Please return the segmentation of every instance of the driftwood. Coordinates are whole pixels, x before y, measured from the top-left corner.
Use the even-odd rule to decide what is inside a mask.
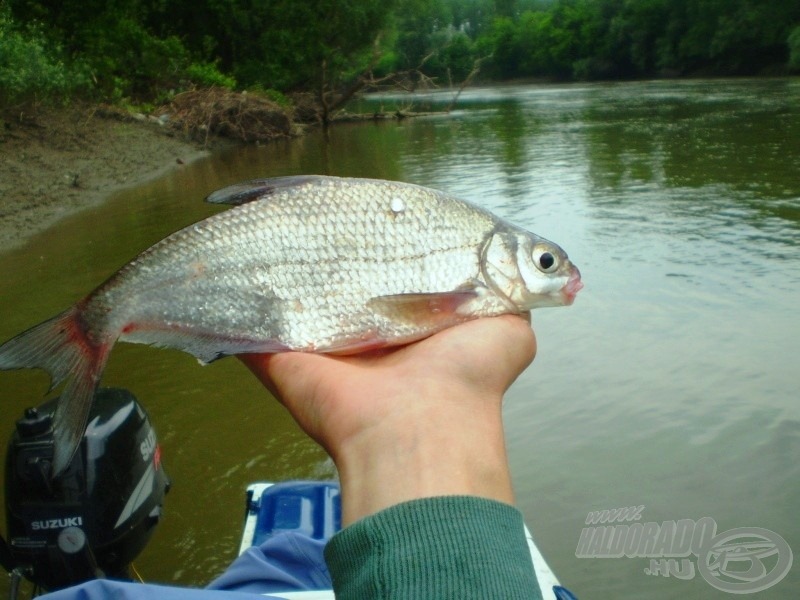
[[[380,55],[376,38],[374,57],[367,69],[345,87],[334,91],[327,81],[327,65],[323,63],[320,87],[316,93],[298,93],[291,96],[293,108],[288,109],[257,93],[237,92],[222,88],[213,88],[192,90],[178,94],[162,112],[168,113],[170,124],[181,128],[187,135],[207,145],[211,136],[219,136],[247,142],[264,142],[293,135],[299,126],[293,123],[321,123],[325,126],[332,122],[401,119],[451,112],[460,95],[478,73],[485,58],[476,60],[470,73],[460,85],[448,106],[441,112],[417,112],[401,108],[388,113],[382,110],[364,115],[343,114],[341,110],[356,95],[365,90],[376,90],[386,86],[411,92],[421,89],[433,89],[438,87],[435,81],[424,74],[422,70],[425,64],[436,52],[426,55],[415,68],[395,72],[379,77],[374,76],[372,70]]]
[[[445,111],[413,111],[400,109],[389,112],[381,110],[369,113],[338,113],[333,118],[331,122],[336,123],[376,121],[402,120],[410,118],[442,115],[447,114]]]
[[[235,92],[222,88],[211,88],[184,92],[176,96],[167,109],[170,115],[170,120],[193,138],[207,144],[210,136],[217,135],[247,142],[262,142],[290,136],[293,131],[291,112],[265,97],[254,93]]]
[[[347,88],[336,93],[328,89],[325,80],[325,67],[323,63],[323,78],[318,97],[321,108],[319,117],[324,125],[331,122],[398,119],[447,113],[452,111],[464,89],[469,86],[480,71],[481,65],[492,56],[481,57],[475,60],[471,71],[458,87],[451,101],[443,111],[429,112],[415,112],[401,109],[388,113],[381,111],[365,115],[354,115],[338,113],[355,95],[365,90],[378,90],[387,87],[394,90],[402,90],[412,93],[421,89],[425,90],[438,88],[436,81],[423,73],[423,66],[437,53],[434,51],[424,57],[418,65],[411,69],[395,72],[379,77],[373,76],[372,69],[377,59],[360,75],[353,80]],[[454,87],[450,81],[450,88]]]
[[[396,89],[404,89],[411,91],[420,85],[435,87],[434,82],[421,71],[425,63],[435,55],[436,51],[432,52],[423,58],[416,67],[376,77],[373,72],[381,57],[380,43],[381,35],[379,34],[374,41],[372,59],[363,71],[345,86],[338,88],[331,82],[327,62],[323,59],[320,70],[321,74],[319,87],[316,98],[320,108],[318,117],[324,127],[334,120],[342,120],[335,117],[337,112],[345,107],[357,94],[367,89],[377,89],[386,84],[390,84]]]

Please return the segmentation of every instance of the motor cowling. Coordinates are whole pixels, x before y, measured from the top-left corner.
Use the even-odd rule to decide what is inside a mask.
[[[69,467],[53,479],[50,475],[53,453],[53,414],[57,401],[48,402],[39,407],[27,409],[19,421],[9,443],[6,459],[5,490],[8,544],[7,551],[15,568],[21,569],[25,577],[47,590],[53,590],[98,577],[128,578],[129,565],[145,546],[161,517],[163,501],[170,484],[161,462],[161,451],[148,416],[132,394],[124,389],[100,389],[96,394],[89,416],[87,429]]]

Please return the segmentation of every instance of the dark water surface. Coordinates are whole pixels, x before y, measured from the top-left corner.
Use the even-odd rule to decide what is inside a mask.
[[[696,573],[692,579],[647,575],[650,558],[576,558],[576,551],[589,511],[642,505],[642,523],[713,517],[720,531],[756,526],[778,533],[800,554],[800,80],[722,80],[559,86],[531,86],[467,90],[453,114],[403,122],[335,127],[326,141],[319,132],[294,141],[242,149],[193,164],[168,177],[116,196],[103,206],[65,220],[21,249],[0,253],[0,339],[4,339],[70,305],[141,250],[176,229],[219,210],[201,201],[212,190],[245,178],[305,173],[392,178],[440,188],[487,206],[503,216],[562,245],[582,271],[586,286],[572,308],[538,310],[534,316],[540,356],[509,392],[505,408],[509,449],[519,505],[554,571],[582,598],[730,598]],[[146,580],[202,586],[233,559],[240,534],[245,485],[256,480],[331,476],[332,466],[243,368],[232,358],[203,368],[183,353],[122,344],[113,351],[103,384],[130,388],[147,408],[156,426],[173,488],[166,501],[166,517],[136,566]],[[0,431],[8,432],[25,407],[39,402],[48,378],[40,372],[1,372],[0,377]],[[781,583],[750,598],[800,598],[800,570],[796,566]],[[406,100],[385,96],[370,102],[389,108]],[[427,97],[431,103],[449,103],[449,93]],[[763,560],[769,571],[775,556]]]

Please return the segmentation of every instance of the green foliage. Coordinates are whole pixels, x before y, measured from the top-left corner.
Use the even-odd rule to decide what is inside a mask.
[[[147,33],[139,24],[127,19],[123,19],[115,24],[114,36],[90,41],[87,47],[88,59],[97,79],[99,88],[113,97],[128,96],[140,98],[151,97],[162,90],[178,86],[184,75],[190,59],[188,54],[178,38],[173,36],[163,39],[157,38]]]
[[[541,77],[567,80],[689,74],[693,73],[750,74],[777,65],[800,70],[800,3],[795,0],[306,0],[269,0],[61,0],[0,0],[0,95],[6,100],[25,97],[58,98],[88,92],[122,103],[153,101],[194,86],[314,92],[323,104],[338,94],[345,98],[366,70],[380,75],[418,69],[441,83],[457,84],[468,76],[479,59],[482,77],[502,78]]]
[[[448,41],[448,25],[450,21],[450,16],[442,0],[401,0],[397,8],[396,26],[398,33],[394,48],[398,61],[393,67],[398,70],[405,70],[418,68],[424,62],[429,63]],[[436,74],[441,74],[446,70],[440,65],[432,67]]]
[[[318,87],[323,76],[336,79],[339,74],[368,63],[372,45],[390,15],[393,3],[376,0],[314,0],[299,2],[292,0],[274,0],[270,2],[248,2],[244,0],[208,0],[204,2],[167,2],[158,19],[152,19],[161,34],[180,34],[190,52],[209,61],[217,60],[221,71],[232,75],[244,87],[260,86],[284,90]]]
[[[63,101],[76,92],[88,90],[91,85],[87,68],[78,62],[69,62],[59,46],[50,42],[39,28],[32,24],[24,29],[16,26],[7,6],[0,4],[0,104],[33,101]]]
[[[274,89],[264,89],[259,85],[248,88],[248,92],[262,96],[284,108],[291,108],[293,104],[291,100],[283,93]]]
[[[800,71],[800,24],[791,31],[791,32],[787,40],[790,54],[789,61],[789,67],[794,70]]]
[[[185,71],[185,76],[193,83],[202,87],[221,87],[233,90],[236,86],[236,81],[234,77],[225,74],[221,72],[216,63],[203,62],[201,63],[193,63],[188,66]]]
[[[687,73],[752,74],[774,65],[788,64],[791,44],[788,40],[790,32],[800,21],[800,4],[795,0],[554,0],[525,10],[515,19],[497,18],[481,43],[495,49],[493,73],[507,77],[543,76],[561,79],[589,79],[601,77],[633,77]]]
[[[474,48],[474,44],[470,38],[465,34],[461,33],[454,33],[449,39],[446,44],[439,53],[439,62],[447,73],[451,81],[457,83],[466,79],[472,70],[477,57]]]
[[[52,44],[62,48],[65,55],[77,58],[90,72],[95,92],[104,98],[119,101],[125,98],[148,98],[156,96],[180,83],[190,62],[190,56],[178,36],[156,36],[148,29],[143,19],[147,11],[146,1],[104,0],[66,0],[60,3],[54,3],[31,0],[18,0],[9,2],[15,19],[19,22],[40,22],[43,36]]]
[[[497,77],[503,79],[518,76],[522,71],[523,47],[520,41],[521,28],[517,26],[511,18],[505,17],[498,17],[494,22],[490,31],[479,41],[479,45],[493,54],[492,73]]]

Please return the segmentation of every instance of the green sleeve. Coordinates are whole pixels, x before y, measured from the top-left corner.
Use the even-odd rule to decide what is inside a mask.
[[[424,599],[428,600],[493,598],[536,600],[541,596],[525,538],[521,512],[510,505],[478,497],[448,496],[415,500],[394,506],[363,519],[337,533],[326,546],[325,556],[338,600]]]

